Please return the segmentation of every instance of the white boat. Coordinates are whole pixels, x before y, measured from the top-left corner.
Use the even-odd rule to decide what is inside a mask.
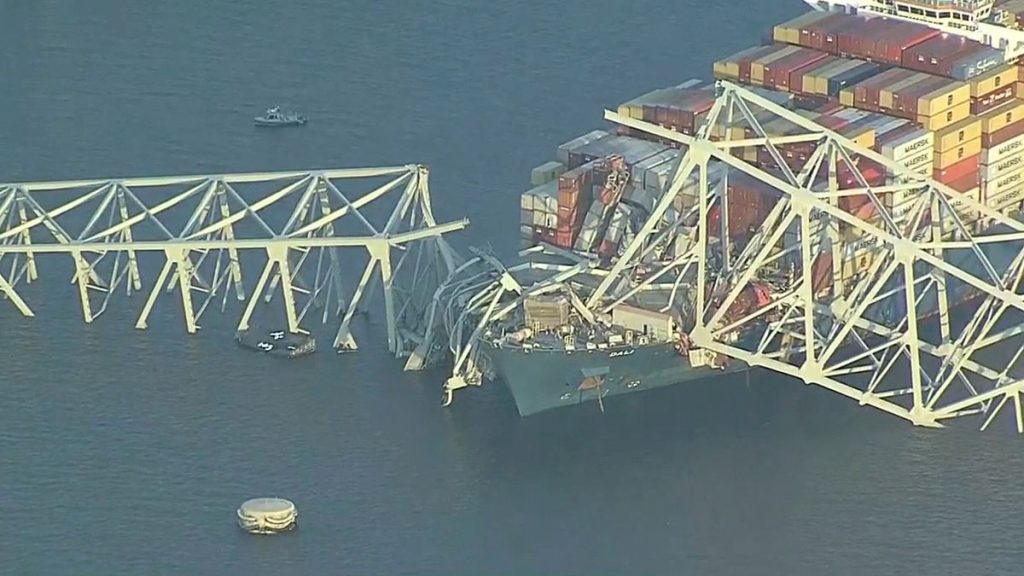
[[[269,127],[300,126],[306,124],[307,120],[304,116],[291,112],[282,112],[279,106],[275,106],[267,109],[263,116],[259,116],[254,119],[256,126]]]
[[[857,14],[864,16],[881,16],[920,23],[942,31],[946,33],[965,37],[1003,51],[1007,59],[1014,58],[1024,54],[1024,30],[1017,30],[1001,25],[1005,20],[994,0],[804,0],[806,4],[819,11],[833,11]]]

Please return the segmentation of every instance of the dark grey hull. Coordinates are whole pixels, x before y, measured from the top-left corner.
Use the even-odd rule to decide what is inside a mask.
[[[743,371],[749,367],[735,359],[724,369],[691,366],[687,358],[679,354],[672,344],[664,343],[647,345],[628,349],[604,350],[580,350],[569,353],[559,350],[525,352],[519,347],[498,347],[483,342],[481,349],[490,361],[496,377],[506,383],[514,398],[520,415],[525,416],[548,410],[594,401],[621,394],[636,392]],[[596,386],[586,382],[588,375],[598,373],[603,376],[601,384]]]

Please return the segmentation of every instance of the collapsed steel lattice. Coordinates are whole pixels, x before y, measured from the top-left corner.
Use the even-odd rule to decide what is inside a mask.
[[[749,90],[727,82],[719,82],[716,103],[695,138],[606,110],[606,120],[681,144],[685,152],[669,187],[611,265],[546,246],[538,250],[562,257],[564,264],[525,263],[507,268],[478,256],[438,292],[438,307],[446,309],[449,346],[457,359],[446,392],[481,382],[477,342],[490,323],[505,316],[531,294],[565,291],[581,316],[600,323],[611,309],[644,291],[664,291],[670,303],[689,294],[692,319],[690,338],[696,346],[818,385],[921,426],[940,427],[943,420],[971,414],[984,414],[983,430],[1009,401],[1016,409],[1016,427],[1024,434],[1020,395],[1024,382],[1014,373],[1024,349],[1024,289],[1024,224],[899,164]],[[749,176],[777,191],[778,199],[744,246],[733,245],[727,223],[731,196],[723,182],[714,185],[708,176],[715,167]],[[771,301],[737,318],[729,315],[732,306],[756,279],[776,277]],[[857,277],[842,274],[843,246],[839,235],[855,232],[871,264]],[[674,199],[694,173],[699,182],[697,200],[689,213],[671,215]],[[868,220],[840,207],[840,198],[867,195],[877,214]],[[814,260],[829,251],[836,265],[825,288],[814,286]],[[857,162],[872,162],[886,170],[890,184],[870,187]],[[953,287],[968,285],[978,297],[966,315],[956,313]],[[768,153],[775,165],[764,169],[744,158],[742,150]],[[795,142],[814,148],[804,161],[795,161],[783,152]],[[890,193],[909,197],[898,215],[882,198]],[[783,136],[769,136],[763,126],[780,120],[792,128]],[[720,225],[712,229],[707,216],[716,204],[721,212]],[[523,282],[521,276],[543,270],[548,278]],[[838,174],[854,177],[854,186],[839,186]],[[729,140],[737,127],[756,136]],[[934,312],[932,319],[918,318],[927,301]],[[660,256],[667,243],[681,247],[669,257]],[[782,281],[777,280],[782,262],[791,263]],[[786,236],[797,239],[780,248]],[[985,222],[982,234],[974,222]]]
[[[237,328],[246,331],[259,298],[269,303],[279,290],[290,332],[307,332],[300,325],[314,305],[323,309],[323,322],[346,307],[334,344],[341,349],[357,348],[349,327],[371,281],[382,284],[389,349],[397,355],[410,355],[422,340],[424,312],[435,285],[457,266],[457,257],[441,235],[466,227],[466,219],[438,224],[432,213],[427,168],[418,164],[395,167],[288,172],[0,184],[0,271],[0,292],[28,317],[34,313],[16,289],[38,279],[37,256],[56,253],[70,255],[85,322],[91,322],[106,310],[113,292],[123,284],[129,295],[144,288],[139,263],[147,252],[162,258],[162,265],[135,326],[146,329],[153,307],[163,291],[179,291],[187,332],[194,333],[206,308],[220,296],[222,311],[230,293],[246,303]],[[343,294],[341,248],[363,249],[370,257],[352,295]],[[244,253],[263,254],[261,273],[250,297],[244,296],[243,269],[252,266]],[[408,283],[395,282],[403,268],[409,275]],[[338,226],[350,223],[357,231],[346,234]],[[359,182],[367,190],[350,197]],[[275,226],[270,215],[288,219]],[[419,367],[414,353],[408,366]],[[254,185],[263,187],[255,192],[245,187]]]

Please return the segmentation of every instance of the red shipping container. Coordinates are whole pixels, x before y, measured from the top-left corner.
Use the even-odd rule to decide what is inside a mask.
[[[823,252],[818,254],[814,261],[812,269],[812,288],[814,295],[822,295],[831,290],[833,283],[833,277],[832,256],[830,252]]]
[[[993,133],[989,134],[982,134],[982,148],[992,148],[998,146],[1023,134],[1024,134],[1024,120],[1020,120]]]
[[[1015,94],[1015,84],[1010,84],[1003,87],[976,98],[972,98],[970,106],[972,115],[980,115],[1014,98]]]
[[[864,19],[854,16],[843,14],[835,14],[834,16],[820,20],[808,26],[809,36],[809,43],[804,43],[804,30],[801,28],[801,45],[832,54],[838,54],[838,35],[844,28]]]
[[[961,36],[944,34],[934,36],[904,51],[901,64],[905,68],[943,76],[951,76],[953,66],[959,59],[968,54],[982,50],[985,46],[979,43]]]
[[[791,85],[790,76],[796,71],[814,64],[827,57],[825,53],[804,48],[800,48],[799,52],[772,63],[766,67],[765,82],[766,87],[773,88],[784,91],[789,91]]]
[[[966,192],[979,186],[979,176],[977,172],[972,174],[968,174],[959,179],[945,184],[949,187],[960,192]]]
[[[575,233],[571,231],[561,231],[561,230],[555,233],[555,245],[561,247],[571,249],[575,241]]]
[[[960,180],[966,176],[973,173],[977,179],[981,155],[980,153],[959,161],[943,169],[937,169],[933,170],[933,178],[943,183],[948,183]]]

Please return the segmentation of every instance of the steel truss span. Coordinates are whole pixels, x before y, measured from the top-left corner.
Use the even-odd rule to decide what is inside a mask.
[[[399,356],[413,356],[425,333],[424,317],[434,287],[457,267],[458,259],[443,236],[466,227],[468,220],[437,223],[432,212],[427,167],[418,164],[395,167],[0,184],[0,294],[26,316],[34,315],[22,288],[40,279],[38,262],[44,254],[67,257],[85,321],[90,323],[106,310],[115,291],[122,289],[129,295],[147,290],[141,268],[152,265],[158,272],[150,284],[135,327],[145,329],[160,295],[177,291],[188,333],[195,333],[210,304],[218,304],[223,312],[231,298],[243,304],[237,329],[248,330],[257,302],[281,302],[289,331],[307,334],[302,325],[312,309],[322,310],[321,320],[342,316],[333,345],[341,350],[358,348],[350,329],[354,314],[362,308],[372,288],[381,287],[389,350]],[[244,272],[258,272],[258,280],[247,297]],[[422,364],[411,357],[409,367],[418,368]],[[355,290],[347,293],[344,288],[349,279]],[[357,279],[349,274],[362,266]]]
[[[974,414],[983,430],[1002,412],[1015,415],[1017,429],[1024,434],[1019,360],[1024,350],[1024,224],[982,203],[977,192],[960,193],[817,124],[795,111],[777,105],[758,92],[720,81],[715,104],[695,137],[606,111],[607,121],[678,144],[684,152],[670,184],[611,260],[574,255],[545,244],[528,251],[526,263],[505,267],[478,255],[438,290],[437,304],[456,363],[445,392],[481,382],[480,337],[528,295],[556,291],[567,293],[577,315],[601,323],[617,305],[660,292],[666,310],[675,305],[685,311],[683,337],[695,348],[794,377],[921,426],[938,428],[952,419]],[[759,191],[758,210],[750,210],[750,189]],[[560,259],[558,263],[538,263],[537,254]]]

